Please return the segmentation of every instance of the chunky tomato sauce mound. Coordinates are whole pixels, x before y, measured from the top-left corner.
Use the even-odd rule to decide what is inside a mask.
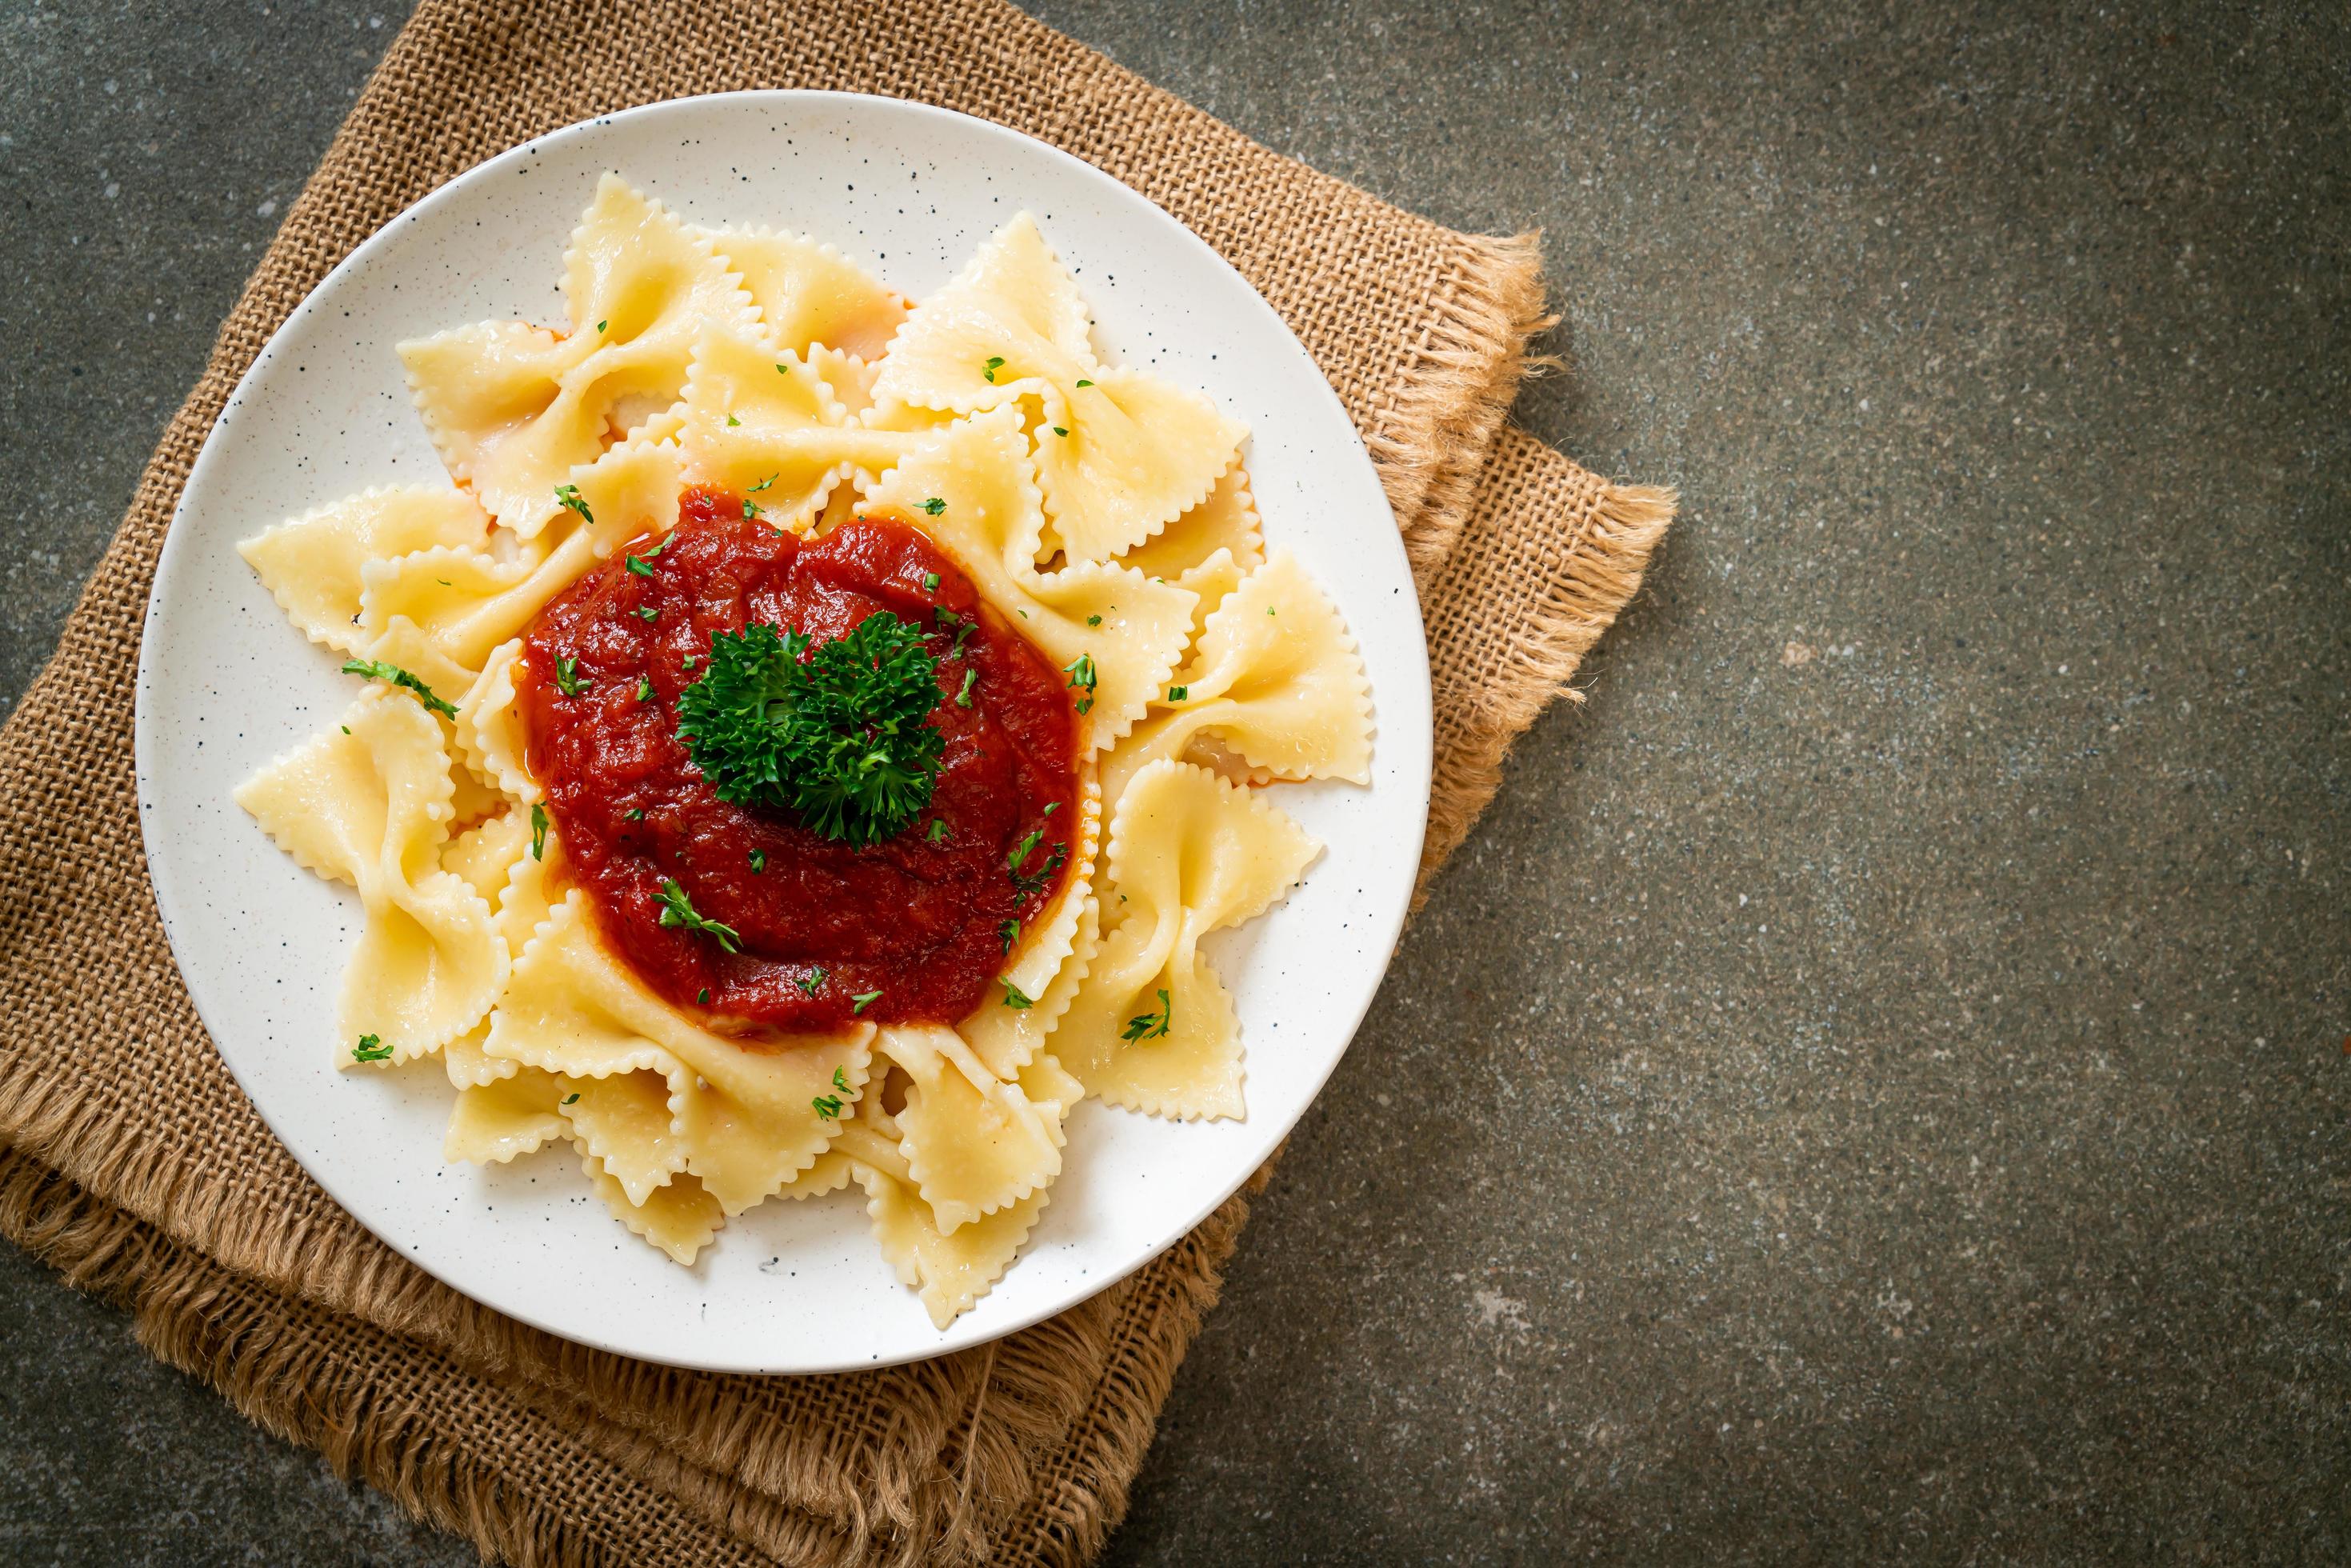
[[[541,784],[575,883],[587,891],[601,936],[653,990],[681,1008],[783,1030],[820,1029],[848,1021],[951,1022],[981,1004],[1006,956],[1005,923],[1031,921],[1070,873],[1040,873],[1074,830],[1076,723],[1066,680],[979,597],[951,559],[906,522],[859,518],[808,542],[746,516],[741,497],[695,489],[646,576],[627,564],[655,541],[642,539],[552,601],[527,633],[518,688],[533,775]],[[976,623],[961,643],[944,626],[928,635],[940,696],[927,721],[944,736],[944,754],[931,803],[893,839],[859,850],[816,834],[788,810],[743,807],[720,800],[677,736],[677,699],[705,668],[713,633],[759,622],[805,632],[820,646],[885,609],[916,626],[937,627],[940,608]],[[742,950],[729,955],[709,933],[660,924],[664,879],[681,884],[698,916],[733,927]],[[1035,831],[1043,841],[1022,863],[1027,890],[1008,871],[1008,856]]]

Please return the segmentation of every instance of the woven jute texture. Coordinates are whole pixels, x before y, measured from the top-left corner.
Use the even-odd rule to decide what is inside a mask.
[[[1424,598],[1435,680],[1437,775],[1425,874],[1458,843],[1495,788],[1502,756],[1632,594],[1672,512],[1666,493],[1604,483],[1502,422],[1542,308],[1532,243],[1455,235],[1278,156],[995,0],[905,7],[844,0],[755,7],[663,0],[539,6],[511,0],[429,0],[396,42],[224,328],[205,374],[171,426],[56,653],[0,737],[0,1231],[125,1309],[153,1354],[209,1381],[250,1416],[511,1563],[1085,1562],[1118,1521],[1167,1391],[1246,1216],[1246,1193],[1135,1277],[1051,1321],[987,1346],[913,1366],[815,1379],[689,1374],[589,1351],[506,1321],[415,1271],[339,1210],[267,1134],[202,1031],[167,949],[146,879],[132,785],[132,693],[141,610],[168,521],[202,439],[269,333],[336,261],[408,204],[496,152],[579,119],[668,97],[756,87],[815,87],[919,99],[997,120],[1060,145],[1144,193],[1229,257],[1290,323],[1335,386],[1377,460]]]

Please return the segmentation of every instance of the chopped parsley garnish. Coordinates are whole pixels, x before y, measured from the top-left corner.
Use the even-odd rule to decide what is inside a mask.
[[[340,727],[342,734],[349,736],[351,732],[350,727],[347,724]]]
[[[643,808],[632,808],[623,812],[624,819],[630,821],[643,821],[645,814]]]
[[[746,521],[755,521],[761,516],[762,510],[759,505],[747,497],[742,503],[742,516]]]
[[[943,819],[934,818],[925,834],[926,841],[933,843],[944,842],[949,831]]]
[[[999,978],[998,982],[1003,990],[1001,1005],[1019,1010],[1025,1010],[1032,1007],[1035,999],[1028,996],[1013,982],[1007,978]]]
[[[653,576],[653,569],[649,559],[636,555],[629,555],[624,558],[627,570],[633,574],[648,578]]]
[[[1067,854],[1067,843],[1056,842],[1040,872],[1032,874],[1023,873],[1020,868],[1044,841],[1043,829],[1037,829],[1028,834],[1007,857],[1007,870],[1016,889],[1025,896],[1040,890],[1050,883],[1061,868]]]
[[[649,622],[656,621],[660,612],[658,608],[653,606],[643,606],[632,612],[637,617]]]
[[[738,418],[730,413],[726,417],[726,424],[730,427],[737,427],[741,423]]]
[[[1007,956],[1020,936],[1021,924],[1018,918],[1008,918],[1002,923],[999,933],[1002,942],[1003,952]]]
[[[590,686],[593,682],[580,677],[577,672],[577,657],[566,656],[558,661],[557,684],[563,696],[569,698],[578,696],[581,691]]]
[[[748,493],[758,493],[765,491],[773,486],[780,476],[779,471],[755,484],[746,487]]]
[[[952,631],[955,635],[949,656],[960,656],[964,646],[976,623],[974,619],[961,616],[946,607],[935,607],[934,631],[942,632]]]
[[[1168,990],[1160,988],[1156,992],[1161,1006],[1154,1011],[1129,1019],[1122,1033],[1121,1039],[1129,1042],[1166,1036],[1172,1021],[1172,1007]]]
[[[531,808],[530,819],[531,830],[531,852],[533,860],[542,860],[549,821],[544,804],[535,802]]]
[[[820,966],[807,975],[794,981],[805,994],[813,997],[824,985],[829,976],[829,970]]]
[[[423,679],[402,667],[386,662],[354,658],[341,665],[342,673],[386,682],[413,693],[430,711],[454,720],[456,716],[456,706],[436,695]]]
[[[604,333],[609,323],[607,319],[606,320],[600,320],[596,325],[596,329],[599,334]]]
[[[938,590],[940,580],[936,572],[925,571],[922,580],[924,592],[934,593]]]
[[[564,1105],[569,1105],[575,1103],[580,1099],[580,1094],[578,1091],[569,1095],[560,1103]]]
[[[697,1004],[706,1006],[710,1003],[712,996],[710,988],[705,987],[699,989],[697,993]]]
[[[678,734],[719,797],[737,805],[792,808],[813,831],[862,847],[898,832],[930,802],[945,738],[926,719],[938,700],[935,663],[916,628],[884,611],[874,612],[846,635],[810,650],[807,634],[754,622],[738,634],[714,633],[708,672],[680,695]]]
[[[1092,380],[1081,378],[1074,384],[1080,388],[1092,387],[1094,383]]]
[[[653,700],[654,690],[649,677],[641,675],[636,693],[637,700],[641,703]]]
[[[1167,700],[1172,703],[1179,703],[1188,700],[1188,685],[1170,685],[1167,694]]]
[[[765,851],[754,849],[748,852],[748,862],[754,874],[763,874],[767,865],[767,856]]]
[[[739,952],[739,934],[731,926],[706,919],[695,911],[685,890],[675,880],[664,878],[662,883],[660,925],[670,928],[681,927],[712,936],[726,953]]]
[[[853,1014],[862,1014],[864,1009],[883,994],[879,988],[866,992],[855,994],[852,998]]]
[[[1089,627],[1098,627],[1102,624],[1102,617],[1099,614],[1088,616],[1086,623]]]
[[[1043,808],[1043,815],[1050,816],[1059,810],[1061,802],[1057,800],[1048,802]]]
[[[1093,703],[1098,678],[1096,668],[1090,653],[1082,653],[1062,669],[1070,675],[1069,688],[1083,690],[1084,695],[1074,704],[1076,712],[1081,716],[1089,712]]]
[[[967,667],[965,672],[962,686],[955,700],[959,706],[968,708],[973,706],[972,693],[977,678],[977,672],[976,668]]]
[[[1066,427],[1053,426],[1052,431],[1057,436],[1067,437],[1070,433]]]
[[[371,1033],[360,1037],[352,1052],[353,1059],[358,1061],[368,1062],[389,1060],[393,1054],[393,1049],[381,1043],[378,1035]]]
[[[813,1107],[821,1119],[838,1120],[845,1103],[840,1095],[828,1094],[816,1097],[812,1100]]]
[[[574,511],[582,517],[583,521],[592,524],[594,519],[589,506],[581,497],[576,486],[566,484],[555,487],[554,495],[560,505]]]
[[[946,503],[943,497],[932,497],[925,499],[922,504],[922,508],[927,515],[935,517],[942,515],[946,508]]]
[[[1002,356],[992,356],[984,362],[982,374],[985,381],[991,384],[995,384],[996,373],[1006,362]]]

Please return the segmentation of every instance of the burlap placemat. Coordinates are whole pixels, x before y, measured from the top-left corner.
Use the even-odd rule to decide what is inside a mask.
[[[914,1366],[818,1379],[688,1374],[588,1351],[506,1321],[420,1274],[339,1211],[268,1134],[213,1051],[180,983],[146,884],[132,783],[131,700],[141,611],[165,528],[202,439],[268,334],[333,263],[415,198],[494,152],[579,118],[672,96],[754,87],[819,87],[919,99],[998,120],[1056,143],[1144,192],[1214,245],[1262,291],[1319,361],[1375,455],[1423,594],[1436,686],[1437,782],[1424,873],[1457,845],[1494,789],[1501,756],[1629,598],[1672,510],[1666,493],[1604,484],[1502,422],[1541,308],[1532,244],[1455,235],[1280,157],[994,0],[913,8],[849,1],[760,9],[666,3],[542,6],[506,0],[428,0],[392,49],[224,328],[205,375],[172,424],[53,658],[0,733],[0,1231],[132,1312],[149,1349],[214,1384],[249,1416],[513,1563],[1083,1562],[1117,1522],[1160,1407],[1247,1212],[1242,1196],[1136,1277],[1054,1320],[988,1346]]]

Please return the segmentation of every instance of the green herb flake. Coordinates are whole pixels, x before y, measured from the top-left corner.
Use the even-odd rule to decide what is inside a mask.
[[[647,559],[632,554],[625,557],[625,564],[628,571],[638,576],[650,578],[654,575],[654,570]]]
[[[1006,362],[1002,356],[992,356],[984,362],[982,371],[984,380],[990,384],[995,384],[997,371],[1002,368]]]
[[[855,994],[852,998],[853,1014],[862,1014],[865,1009],[883,994],[879,988],[866,992]]]
[[[564,1099],[560,1103],[567,1106],[577,1103],[581,1097],[580,1092],[574,1092]]]
[[[530,813],[532,858],[536,861],[542,859],[550,821],[543,803],[533,803]]]
[[[1171,703],[1180,703],[1188,700],[1188,685],[1172,685],[1168,688],[1167,700]]]
[[[819,967],[807,975],[797,979],[795,983],[806,994],[812,997],[823,987],[830,974],[826,968]]]
[[[966,667],[962,686],[955,700],[959,706],[969,709],[973,705],[973,691],[978,677],[977,668]]]
[[[340,727],[341,733],[347,736],[352,733],[348,724]]]
[[[700,988],[697,993],[697,1005],[706,1006],[710,1004],[712,998],[712,993],[709,988],[705,987]]]
[[[726,426],[731,427],[738,427],[741,423],[738,418],[730,413],[726,416]]]
[[[624,820],[632,821],[643,821],[646,815],[643,808],[632,808],[623,812]]]
[[[932,497],[925,499],[922,504],[922,510],[931,517],[941,516],[946,508],[946,503],[943,497]]]
[[[652,622],[657,620],[660,612],[657,607],[643,605],[632,612],[639,618],[648,622]]]
[[[596,329],[599,334],[604,333],[609,323],[607,319],[606,320],[600,320],[596,325]]]
[[[1092,380],[1081,378],[1074,384],[1080,388],[1092,387],[1094,383]]]
[[[940,583],[939,575],[934,571],[926,571],[922,578],[923,591],[926,593],[936,593]]]
[[[1034,1006],[1035,999],[1028,996],[1010,979],[999,977],[998,982],[1003,991],[1001,1005],[1019,1010],[1025,1010]]]
[[[903,829],[930,800],[945,741],[926,719],[938,699],[935,663],[918,629],[884,611],[872,613],[844,636],[810,649],[807,634],[754,622],[738,634],[714,633],[707,674],[680,695],[678,732],[719,797],[737,805],[790,809],[821,836],[860,846],[882,841]]]
[[[641,675],[636,693],[636,698],[641,703],[651,701],[654,695],[654,689],[648,676]]]
[[[435,694],[423,680],[401,666],[385,662],[353,658],[341,666],[342,673],[385,682],[412,693],[430,711],[454,720],[457,715],[455,706]]]
[[[748,862],[754,874],[763,874],[767,864],[767,856],[764,851],[755,849],[748,852]]]
[[[756,494],[766,491],[776,484],[779,476],[779,471],[755,484],[747,487],[748,493]]]
[[[352,1052],[354,1061],[370,1062],[390,1060],[393,1054],[393,1049],[381,1043],[379,1036],[371,1033],[360,1036]]]
[[[925,834],[925,841],[934,844],[945,841],[949,831],[943,819],[934,818]]]
[[[695,911],[686,891],[675,880],[664,878],[660,901],[663,906],[657,924],[667,928],[683,928],[712,936],[725,952],[739,952],[739,934],[731,926],[707,919]]]
[[[1130,1019],[1122,1031],[1121,1039],[1130,1042],[1162,1037],[1168,1033],[1172,1020],[1172,1006],[1167,989],[1160,988],[1156,992],[1161,1006],[1156,1010]]]
[[[1008,918],[1002,923],[999,933],[1004,955],[1008,956],[1020,936],[1021,924],[1018,918]]]
[[[576,486],[566,484],[555,487],[554,496],[560,505],[576,512],[584,521],[592,525],[594,520],[590,507],[581,497]]]
[[[815,1097],[811,1104],[820,1118],[827,1120],[837,1120],[841,1114],[844,1103],[841,1097],[831,1094]]]
[[[1102,618],[1099,613],[1087,617],[1086,624],[1091,628],[1099,627],[1102,622]]]
[[[1016,890],[1025,896],[1042,890],[1059,873],[1067,857],[1067,843],[1056,842],[1040,872],[1026,874],[1019,869],[1044,841],[1043,829],[1037,829],[1027,835],[1007,857],[1007,868]]]
[[[567,698],[573,698],[592,685],[592,681],[581,678],[577,672],[577,657],[566,656],[558,661],[557,684],[562,695]]]

